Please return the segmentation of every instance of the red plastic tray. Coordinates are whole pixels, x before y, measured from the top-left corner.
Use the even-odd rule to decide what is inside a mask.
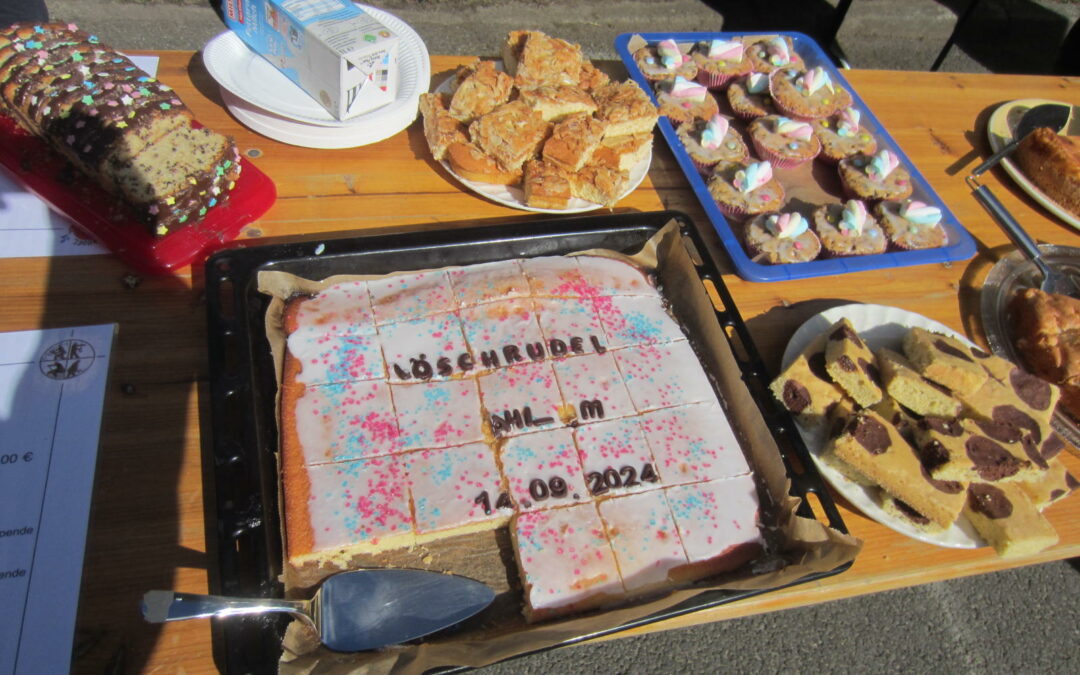
[[[235,238],[243,227],[259,218],[276,201],[276,187],[269,177],[252,164],[241,158],[241,174],[227,200],[209,211],[207,217],[197,224],[179,229],[160,237],[153,236],[133,215],[123,203],[77,172],[41,139],[26,132],[10,118],[0,114],[0,163],[22,184],[56,211],[67,217],[90,237],[102,244],[142,274],[166,274],[201,259]]]

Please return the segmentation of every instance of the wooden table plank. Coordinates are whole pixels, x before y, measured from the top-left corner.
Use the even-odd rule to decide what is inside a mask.
[[[207,365],[202,271],[197,267],[166,278],[125,279],[128,269],[109,255],[74,258],[0,260],[0,293],[5,299],[0,331],[112,321],[121,324],[106,407],[79,616],[80,635],[95,638],[76,670],[95,673],[121,654],[130,670],[214,672],[210,629],[206,622],[180,622],[161,627],[145,624],[136,612],[142,592],[156,587],[205,592],[214,574],[214,541],[206,536],[201,448],[205,442]],[[998,257],[1013,247],[971,196],[962,179],[987,151],[984,125],[993,107],[1009,98],[1043,97],[1080,104],[1080,78],[866,71],[846,71],[845,76],[980,245],[975,260],[765,285],[739,280],[720,251],[725,280],[766,361],[774,367],[791,332],[829,298],[892,305],[920,313],[979,339],[978,292],[984,274]],[[275,180],[280,199],[263,218],[244,229],[241,238],[253,241],[437,228],[467,219],[528,219],[536,216],[495,204],[465,191],[428,157],[420,125],[372,146],[341,150],[311,150],[279,144],[247,130],[229,115],[198,56],[184,52],[162,52],[159,77],[173,86],[205,125],[235,136],[246,157]],[[1035,556],[1005,562],[988,550],[949,550],[906,539],[839,503],[851,531],[866,542],[852,569],[842,575],[659,623],[634,633],[667,629],[1080,555],[1080,498],[1053,506],[1047,513],[1061,536],[1061,544]],[[681,209],[702,225],[708,222],[673,157],[658,136],[652,167],[643,186],[619,204],[615,211]],[[1045,213],[998,169],[983,179],[1038,240],[1080,246],[1076,231]],[[433,58],[434,85],[467,57],[437,56]],[[1068,454],[1066,464],[1080,476],[1080,458]]]

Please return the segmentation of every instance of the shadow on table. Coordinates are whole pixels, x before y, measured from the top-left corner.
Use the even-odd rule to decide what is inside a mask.
[[[181,524],[179,500],[198,499],[198,484],[181,484],[188,414],[193,414],[197,382],[206,381],[205,350],[205,307],[183,280],[172,277],[143,278],[135,275],[113,255],[51,257],[38,325],[47,328],[116,323],[118,328],[111,355],[82,575],[72,666],[73,673],[141,672],[158,642],[160,627],[146,623],[140,615],[140,601],[145,590],[174,588],[182,577],[178,568],[206,568],[206,554],[180,545],[182,541],[200,541],[202,522]],[[33,384],[20,381],[20,389]],[[195,534],[182,531],[195,527]]]

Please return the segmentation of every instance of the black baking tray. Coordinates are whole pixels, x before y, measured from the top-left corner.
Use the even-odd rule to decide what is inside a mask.
[[[211,577],[212,592],[230,596],[281,597],[282,547],[277,496],[276,378],[264,328],[264,315],[271,299],[256,289],[259,271],[283,271],[317,280],[338,274],[378,274],[564,253],[596,248],[632,253],[673,219],[690,245],[701,280],[711,282],[723,307],[715,315],[732,345],[743,376],[778,444],[795,494],[803,500],[798,514],[812,519],[820,515],[834,530],[847,530],[788,412],[774,400],[767,388],[771,378],[695,224],[685,214],[669,211],[517,221],[492,225],[479,221],[451,224],[439,231],[359,236],[226,249],[212,255],[205,264],[210,384],[211,442],[204,445],[211,544],[216,549],[218,569]],[[223,672],[238,673],[276,671],[287,615],[214,620],[215,656]],[[570,644],[703,609],[766,591],[707,591],[675,607],[612,630],[578,636],[558,646]],[[799,579],[798,584],[844,571],[850,564]],[[815,493],[822,513],[816,515],[806,495]]]

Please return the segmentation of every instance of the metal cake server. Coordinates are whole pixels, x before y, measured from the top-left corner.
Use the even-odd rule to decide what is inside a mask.
[[[418,638],[455,624],[474,615],[488,606],[494,598],[494,591],[483,583],[460,576],[410,569],[368,569],[341,573],[328,577],[310,600],[290,600],[270,598],[234,598],[157,590],[146,592],[141,605],[145,620],[155,623],[196,618],[277,612],[289,613],[301,618],[314,627],[326,647],[335,651],[350,652],[373,649]]]
[[[1023,254],[1034,263],[1044,277],[1039,288],[1045,292],[1062,294],[1080,298],[1080,284],[1069,274],[1053,267],[1044,260],[1038,246],[987,186],[978,184],[977,178],[1014,150],[1020,140],[1037,128],[1046,126],[1057,132],[1067,125],[1072,107],[1058,104],[1040,104],[1026,111],[1017,124],[1013,140],[973,170],[965,180],[973,191],[973,195],[990,214]]]

